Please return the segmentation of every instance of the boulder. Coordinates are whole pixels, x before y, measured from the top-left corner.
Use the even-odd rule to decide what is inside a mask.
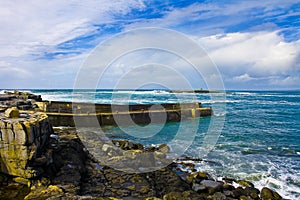
[[[8,111],[4,114],[0,114],[0,160],[0,172],[15,176],[18,176],[26,179],[34,177],[38,175],[42,172],[41,169],[32,167],[35,160],[42,156],[45,149],[45,145],[49,139],[50,134],[53,132],[52,126],[49,123],[47,115],[43,113],[28,113],[27,118],[15,118],[19,112],[14,108],[6,110]],[[46,161],[49,159],[43,159]]]
[[[11,118],[18,118],[20,114],[18,109],[15,107],[11,107],[13,108],[9,108],[6,110],[4,115],[6,116],[4,117]]]
[[[235,182],[241,186],[246,187],[254,187],[253,183],[250,182],[245,180],[239,180]]]
[[[190,174],[186,177],[186,181],[189,183],[200,183],[201,181],[211,179],[211,178],[207,173],[201,172],[197,172],[195,173]]]
[[[167,144],[162,144],[158,146],[158,150],[163,153],[166,154],[170,152],[170,148],[171,147],[167,146]]]
[[[257,189],[253,187],[246,187],[244,190],[245,195],[246,195],[252,198],[253,199],[258,200],[256,199],[260,199],[259,198],[260,191]]]
[[[261,194],[261,199],[264,200],[281,200],[282,198],[278,193],[266,187],[264,187],[263,189],[262,187]]]
[[[215,181],[209,180],[204,180],[200,182],[202,183],[201,184],[207,188],[210,195],[211,194],[212,194],[216,192],[221,190],[222,188],[223,183]]]

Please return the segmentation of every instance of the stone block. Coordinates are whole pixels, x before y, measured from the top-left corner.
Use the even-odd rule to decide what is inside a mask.
[[[13,108],[8,108],[5,112],[5,117],[10,118],[18,118],[20,114],[19,110],[15,107],[11,107]]]
[[[35,176],[40,173],[38,169],[30,168],[30,163],[34,161],[38,156],[42,156],[46,144],[49,139],[51,133],[53,133],[53,130],[47,118],[47,115],[42,113],[32,113],[28,112],[26,118],[8,118],[6,114],[0,114],[0,133],[1,137],[0,146],[0,171],[7,174],[24,178],[31,178]],[[15,115],[8,115],[11,116],[17,116]]]

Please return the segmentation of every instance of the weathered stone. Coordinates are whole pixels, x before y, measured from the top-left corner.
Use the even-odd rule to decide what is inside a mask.
[[[170,152],[170,148],[166,145],[168,144],[162,144],[158,146],[158,150],[161,152],[166,154]]]
[[[186,177],[186,181],[189,183],[200,183],[201,181],[210,179],[210,177],[207,173],[201,172],[197,172],[192,174],[191,174]]]
[[[264,187],[263,189],[262,187],[261,194],[261,199],[264,200],[281,200],[282,198],[278,193],[266,187]]]
[[[245,195],[246,195],[252,198],[253,199],[258,200],[256,199],[260,199],[259,198],[260,191],[257,189],[253,187],[246,187],[244,190]]]
[[[4,116],[8,118],[18,118],[20,114],[19,110],[15,107],[11,107],[13,108],[8,108],[5,112]]]
[[[30,167],[33,162],[41,156],[45,149],[45,145],[48,140],[50,135],[53,131],[46,114],[42,113],[28,113],[29,117],[27,118],[8,118],[4,115],[0,113],[0,119],[1,125],[0,130],[1,136],[0,147],[0,155],[1,159],[0,164],[0,171],[4,173],[25,178],[31,178],[41,173],[42,170],[39,168],[35,169]]]
[[[26,186],[28,185],[25,185],[17,183],[10,183],[6,185],[1,187],[0,192],[0,199],[24,199],[24,198],[29,192],[30,190],[31,189]]]
[[[224,191],[225,190],[227,190],[231,191],[235,189],[235,187],[229,184],[226,184],[226,182],[223,186]]]
[[[230,197],[228,196],[233,196],[233,192],[229,190],[223,190],[223,193],[224,195]]]
[[[239,180],[235,182],[244,187],[254,187],[253,183],[250,182],[245,180]]]
[[[244,196],[240,196],[239,200],[254,200],[252,198]]]
[[[164,159],[166,158],[166,154],[158,151],[156,151],[155,150],[154,155],[157,160]]]
[[[197,192],[201,192],[207,189],[206,188],[206,187],[202,185],[195,183],[194,183],[192,187],[193,190]]]
[[[221,190],[223,183],[210,180],[204,180],[200,182],[202,183],[201,184],[207,188],[210,195],[211,194],[212,194],[220,190]]]
[[[102,149],[102,151],[107,152],[111,147],[111,146],[107,144],[103,144]]]
[[[220,192],[216,192],[216,193],[210,196],[208,196],[208,199],[215,200],[227,200],[227,198],[224,194]]]
[[[44,188],[45,187],[36,188],[35,190],[31,190],[31,191],[24,199],[24,200],[35,199],[47,199],[51,197],[52,199],[54,198],[58,198],[64,196],[65,196],[63,190],[57,186],[53,185],[49,185],[48,187]]]
[[[232,191],[233,195],[234,198],[238,199],[239,197],[244,195],[244,189],[241,187],[239,187],[237,188]]]
[[[20,177],[15,177],[13,180],[14,182],[22,184],[27,186],[30,187],[31,183],[29,179],[27,179]]]
[[[236,182],[236,180],[232,178],[225,177],[221,179],[227,183],[231,183],[232,184],[234,182]]]
[[[183,193],[177,192],[173,192],[169,193],[163,196],[163,200],[177,200],[182,199],[185,197],[181,194]]]

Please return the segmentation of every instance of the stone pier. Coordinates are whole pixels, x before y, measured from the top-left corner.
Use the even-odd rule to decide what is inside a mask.
[[[201,103],[182,103],[154,104],[123,105],[99,104],[66,102],[51,101],[47,102],[37,102],[38,106],[48,115],[52,125],[55,126],[75,126],[74,117],[76,118],[76,125],[85,126],[116,125],[116,118],[119,123],[125,124],[132,120],[135,124],[148,124],[160,118],[164,117],[166,122],[177,122],[191,118],[200,117],[211,116],[213,112],[212,108],[203,108]]]

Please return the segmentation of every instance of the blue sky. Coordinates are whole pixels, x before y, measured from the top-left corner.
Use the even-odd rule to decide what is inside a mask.
[[[119,0],[90,0],[84,1],[74,0],[30,1],[0,1],[0,88],[72,88],[78,71],[90,52],[100,43],[121,32],[146,27],[154,27],[165,28],[181,32],[192,39],[205,49],[220,71],[226,89],[250,89],[254,90],[283,89],[300,89],[300,1],[296,0],[239,0],[179,1],[171,0],[167,1]],[[193,87],[197,88],[201,83],[191,79]],[[112,87],[110,84],[102,87]],[[118,79],[116,75],[112,79]]]

